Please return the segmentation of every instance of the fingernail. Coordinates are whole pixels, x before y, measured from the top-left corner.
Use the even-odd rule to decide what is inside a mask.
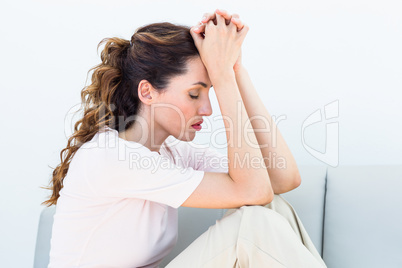
[[[206,20],[208,18],[205,16],[203,16],[201,20],[202,21]]]
[[[193,31],[198,31],[200,29],[197,27],[193,27]]]

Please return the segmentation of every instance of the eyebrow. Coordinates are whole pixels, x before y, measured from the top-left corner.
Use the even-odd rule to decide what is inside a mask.
[[[200,85],[204,87],[205,89],[207,86],[204,82],[198,81],[200,82],[193,83],[193,85]],[[212,85],[211,86],[212,88]]]

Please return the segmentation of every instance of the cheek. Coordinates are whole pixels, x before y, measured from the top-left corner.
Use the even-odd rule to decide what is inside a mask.
[[[176,119],[182,122],[184,120],[186,123],[191,116],[192,116],[195,105],[194,106],[195,103],[188,100],[184,98],[178,98],[174,100],[173,99],[170,105],[171,106],[170,113],[171,114],[176,117]]]
[[[155,113],[158,115],[158,118],[161,124],[167,127],[172,126],[176,128],[188,123],[190,121],[195,119],[191,118],[193,117],[194,111],[194,106],[193,104],[187,105],[183,105],[183,103],[170,103],[170,104],[156,109]]]

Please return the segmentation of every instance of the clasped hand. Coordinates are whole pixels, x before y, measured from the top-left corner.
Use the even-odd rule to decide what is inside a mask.
[[[212,82],[213,79],[220,76],[225,72],[231,71],[235,71],[241,67],[241,46],[249,28],[242,22],[237,14],[230,15],[226,11],[217,9],[214,13],[205,13],[203,18],[198,25],[192,27],[190,31],[201,58],[207,70]]]

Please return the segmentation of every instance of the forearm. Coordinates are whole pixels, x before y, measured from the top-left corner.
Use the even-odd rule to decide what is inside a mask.
[[[251,81],[250,77],[247,71],[243,66],[240,69],[236,71],[236,81],[248,115],[251,119],[251,123],[268,171],[273,191],[276,194],[287,192],[297,187],[300,183],[300,177],[296,162],[277,126],[271,117],[264,105]]]
[[[268,175],[262,159],[262,151],[257,147],[251,145],[257,143],[257,138],[251,129],[252,134],[247,137],[243,134],[249,119],[236,82],[235,73],[232,71],[227,74],[220,77],[218,81],[213,81],[213,85],[215,90],[223,118],[225,127],[228,146],[228,154],[229,174],[234,181],[242,183],[250,183],[250,180],[261,180],[261,185],[268,186],[269,194],[273,196],[273,193]],[[249,161],[256,160],[260,160],[261,165],[251,165]]]

